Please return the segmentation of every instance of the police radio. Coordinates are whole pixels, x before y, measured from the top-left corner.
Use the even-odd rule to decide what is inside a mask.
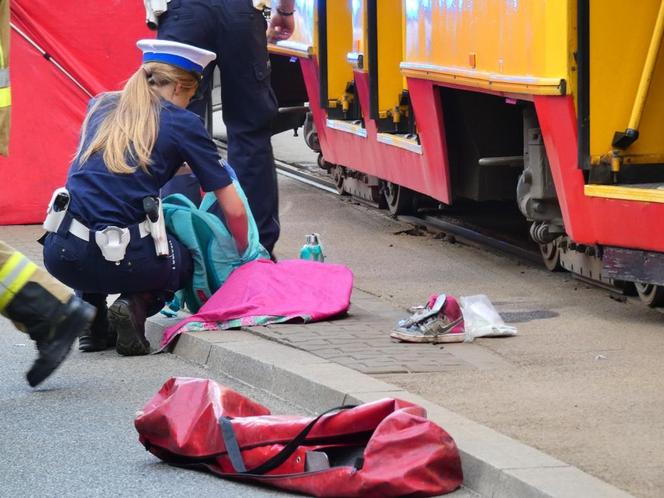
[[[167,257],[169,254],[169,246],[165,224],[161,199],[156,196],[148,196],[143,199],[143,206],[149,231],[154,241],[156,253],[158,257]]]
[[[64,218],[70,203],[70,196],[68,190],[62,187],[55,190],[49,203],[46,217],[43,223],[43,228],[48,232],[57,232],[58,229]]]

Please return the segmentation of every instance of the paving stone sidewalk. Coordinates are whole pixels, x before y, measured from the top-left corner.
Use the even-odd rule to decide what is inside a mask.
[[[347,316],[331,321],[304,324],[284,324],[250,328],[251,333],[299,349],[367,374],[387,374],[437,372],[462,368],[490,368],[496,366],[505,366],[506,362],[496,355],[472,344],[428,344],[400,343],[391,339],[390,334],[398,320],[408,317],[408,311],[397,309],[366,292],[354,288],[351,308]]]

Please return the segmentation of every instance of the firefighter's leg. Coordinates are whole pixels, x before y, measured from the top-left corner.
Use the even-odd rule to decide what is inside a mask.
[[[29,385],[35,386],[44,380],[62,363],[79,333],[90,325],[95,315],[94,307],[71,295],[67,288],[62,285],[22,254],[0,241],[0,313],[12,320],[19,330],[26,332],[37,343],[38,357],[27,375]]]

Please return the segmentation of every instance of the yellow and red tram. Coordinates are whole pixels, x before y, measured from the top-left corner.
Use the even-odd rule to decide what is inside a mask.
[[[340,190],[376,201],[380,195],[395,214],[411,205],[412,196],[422,194],[448,205],[463,199],[475,201],[514,200],[531,224],[530,236],[542,246],[549,267],[561,266],[595,278],[634,283],[643,300],[654,306],[664,300],[664,52],[661,47],[664,29],[664,0],[625,2],[621,0],[296,0],[296,32],[293,38],[269,47],[274,61],[272,77],[276,87],[293,87],[293,67],[303,83],[301,96],[295,98],[309,103],[308,142],[322,153],[321,164],[330,169]]]

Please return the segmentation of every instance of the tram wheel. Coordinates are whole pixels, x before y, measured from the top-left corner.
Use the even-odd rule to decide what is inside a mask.
[[[323,155],[319,153],[318,155],[317,162],[318,166],[322,169],[328,172],[334,166],[325,160]]]
[[[329,169],[331,174],[337,191],[339,195],[345,195],[344,188],[344,174],[343,167],[336,165]]]
[[[414,205],[415,193],[408,189],[392,182],[385,182],[383,188],[384,195],[389,212],[393,215],[410,214],[414,209]]]
[[[563,269],[560,263],[560,249],[558,245],[557,241],[555,241],[545,244],[540,244],[539,246],[543,261],[545,266],[548,270],[553,272],[560,271]]]
[[[652,284],[635,283],[635,287],[638,295],[642,302],[643,302],[650,307],[659,307],[664,305],[664,287]]]

